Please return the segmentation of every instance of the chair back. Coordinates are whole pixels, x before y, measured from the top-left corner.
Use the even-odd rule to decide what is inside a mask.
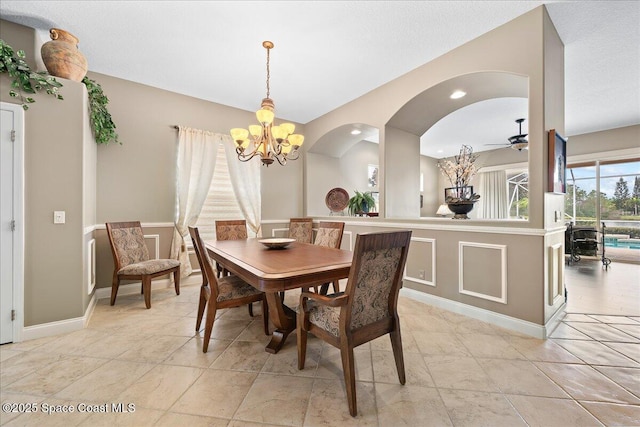
[[[204,281],[210,283],[211,296],[210,301],[216,301],[218,297],[218,284],[216,275],[213,268],[212,262],[201,238],[197,227],[188,227],[189,233],[191,237],[198,262],[200,266],[201,272],[204,278]]]
[[[289,224],[289,238],[296,239],[297,242],[306,243],[312,243],[313,225],[313,218],[291,218]]]
[[[383,319],[397,316],[397,302],[411,237],[411,231],[394,231],[386,232],[359,234],[356,239],[352,264],[345,292],[348,296],[348,302],[340,316],[343,317],[348,330],[354,330]]]
[[[216,240],[234,240],[247,239],[247,235],[246,220],[242,219],[243,220],[219,220],[215,222],[216,230]]]
[[[137,263],[149,260],[149,253],[146,245],[144,241],[144,235],[139,221],[133,221],[129,222],[117,222],[105,223],[112,251],[113,256],[117,271],[128,265]]]
[[[334,222],[320,221],[319,226],[314,244],[317,245],[334,248],[340,248],[343,234],[345,222]]]

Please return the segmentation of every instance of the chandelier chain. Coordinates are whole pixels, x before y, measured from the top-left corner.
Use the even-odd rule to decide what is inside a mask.
[[[267,74],[266,85],[267,89],[266,96],[268,98],[270,98],[270,65],[269,67],[270,61],[270,50],[271,49],[267,48],[267,55],[266,72],[267,70],[266,76]]]

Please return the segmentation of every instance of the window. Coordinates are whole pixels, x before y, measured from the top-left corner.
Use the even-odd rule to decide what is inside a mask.
[[[223,145],[219,144],[217,152],[217,159],[216,166],[207,198],[204,204],[196,225],[199,229],[202,240],[215,240],[215,221],[225,219],[243,219],[244,217],[239,206],[231,183],[225,150]]]
[[[509,219],[527,219],[529,215],[528,210],[529,195],[528,192],[528,171],[524,170],[518,171],[507,171],[507,180],[509,203]]]
[[[568,166],[567,173],[567,192],[565,200],[565,211],[567,216],[574,224],[594,226],[604,220],[608,223],[607,226],[615,226],[617,222],[635,222],[636,226],[640,225],[640,161],[632,160],[619,162],[594,162]]]

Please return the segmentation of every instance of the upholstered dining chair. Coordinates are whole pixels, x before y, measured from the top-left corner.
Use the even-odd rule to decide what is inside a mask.
[[[171,259],[149,259],[149,255],[141,225],[139,221],[130,222],[109,222],[105,223],[114,261],[114,267],[110,305],[114,305],[121,280],[141,280],[142,284],[141,288],[147,310],[151,307],[151,283],[153,278],[173,273],[176,294],[180,295],[180,261]]]
[[[340,349],[349,410],[351,416],[356,416],[357,412],[354,355],[354,348],[386,334],[390,335],[393,353],[400,383],[405,385],[405,372],[399,319],[397,309],[398,296],[410,242],[411,231],[395,231],[357,235],[352,264],[344,293],[325,295],[308,292],[301,293],[297,321],[298,351],[298,369],[303,370],[305,362],[307,338],[308,332]]]
[[[242,219],[242,220],[215,220],[216,236],[216,240],[234,240],[247,239],[248,235],[247,234],[246,220]]]
[[[247,233],[246,220],[242,219],[243,220],[219,220],[215,221],[216,235],[216,240],[234,240],[247,239],[248,237]],[[216,263],[217,274],[220,278],[229,274],[229,272]],[[248,311],[251,317],[253,317],[253,308],[252,304],[248,304]]]
[[[320,221],[314,244],[334,248],[340,248],[342,240],[345,223],[343,222],[338,222]],[[321,285],[320,290],[320,294],[327,294],[329,283]],[[339,292],[339,281],[335,280],[333,283],[334,292]]]
[[[306,243],[312,243],[313,231],[313,218],[291,218],[289,224],[289,238],[296,239],[297,242]]]
[[[203,346],[203,352],[207,352],[217,310],[227,308],[237,307],[255,302],[262,301],[262,308],[263,324],[265,335],[269,335],[269,314],[265,294],[234,275],[228,275],[218,278],[213,268],[212,262],[196,227],[188,227],[195,251],[203,276],[203,284],[201,288],[196,331],[200,329],[201,320],[206,306],[205,332]]]

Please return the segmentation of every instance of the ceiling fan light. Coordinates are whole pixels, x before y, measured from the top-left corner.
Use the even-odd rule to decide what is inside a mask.
[[[512,148],[517,150],[520,151],[524,149],[528,149],[528,142],[524,141],[520,141],[518,142],[512,143]]]

